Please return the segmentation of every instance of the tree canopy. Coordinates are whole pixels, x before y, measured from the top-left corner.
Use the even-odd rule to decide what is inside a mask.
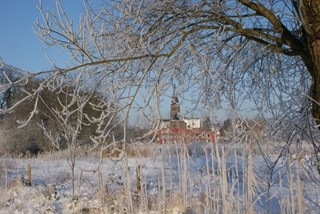
[[[319,2],[306,0],[300,1],[289,0],[275,1],[256,1],[242,0],[220,1],[189,1],[185,0],[147,1],[140,1],[115,1],[111,3],[102,1],[97,3],[86,1],[84,5],[85,11],[81,18],[78,26],[64,13],[62,4],[56,0],[56,11],[46,12],[40,3],[40,9],[44,19],[36,23],[36,30],[44,42],[50,46],[60,46],[70,53],[72,60],[71,66],[65,69],[57,68],[64,73],[84,67],[95,70],[95,75],[101,75],[106,78],[105,82],[116,81],[120,82],[117,89],[132,89],[134,86],[137,92],[142,86],[160,86],[165,89],[162,83],[167,83],[174,79],[181,83],[193,81],[182,90],[191,86],[198,92],[199,101],[216,104],[222,96],[232,98],[239,85],[251,91],[257,91],[262,87],[272,90],[274,83],[290,89],[298,88],[285,82],[290,79],[293,84],[300,84],[301,92],[309,94],[315,104],[313,108],[313,117],[318,120],[318,103],[320,96],[318,92],[318,59],[316,50],[318,41],[317,35],[318,29],[317,10]],[[306,91],[310,88],[304,84],[314,84],[310,94]],[[308,79],[308,83],[300,83]],[[137,94],[133,91],[130,95]],[[280,82],[275,83],[276,79]]]
[[[121,104],[117,110],[127,120],[130,111],[135,110],[140,111],[151,121],[160,115],[161,99],[175,82],[179,86],[178,90],[182,92],[188,91],[189,98],[196,107],[205,105],[216,108],[221,107],[221,101],[228,101],[229,108],[240,109],[245,106],[248,99],[255,104],[253,108],[261,118],[268,116],[279,122],[287,121],[294,128],[304,132],[311,127],[317,127],[320,123],[320,64],[319,60],[320,46],[320,0],[312,0],[173,0],[153,1],[155,0],[84,1],[84,12],[77,23],[69,18],[60,1],[56,0],[54,10],[47,11],[40,0],[39,9],[43,19],[35,23],[35,30],[44,43],[51,47],[58,47],[69,54],[70,60],[67,68],[53,63],[54,69],[48,72],[48,79],[31,96],[35,95],[46,87],[54,87],[52,80],[68,75],[78,76],[74,80],[85,79],[81,83],[86,85],[97,84],[110,100],[117,100]],[[315,151],[319,151],[319,146],[313,142]],[[142,97],[139,103],[137,97]]]

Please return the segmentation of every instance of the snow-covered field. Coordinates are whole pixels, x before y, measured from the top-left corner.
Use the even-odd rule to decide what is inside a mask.
[[[79,156],[76,165],[75,195],[72,194],[71,175],[70,167],[64,158],[58,153],[43,155],[37,158],[18,158],[0,157],[0,213],[268,213],[319,213],[320,207],[320,183],[319,176],[314,172],[310,173],[310,156],[307,152],[300,156],[293,154],[290,159],[280,158],[272,172],[261,155],[249,153],[244,147],[234,148],[228,145],[216,147],[212,145],[191,145],[187,147],[177,145],[163,146],[150,144],[145,146],[149,150],[134,157],[110,158],[103,158],[101,163],[97,155]],[[28,180],[28,165],[31,166],[31,186]],[[270,176],[273,172],[272,180]]]

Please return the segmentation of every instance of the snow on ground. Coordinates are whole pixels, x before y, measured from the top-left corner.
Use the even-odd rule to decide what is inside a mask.
[[[290,162],[284,159],[279,161],[271,181],[269,199],[267,201],[267,189],[270,172],[266,166],[265,159],[260,155],[253,155],[252,159],[255,175],[252,179],[247,175],[250,171],[249,162],[243,149],[239,150],[242,154],[235,156],[231,149],[226,149],[225,159],[219,157],[222,153],[210,152],[214,149],[207,145],[205,151],[201,145],[190,146],[187,150],[180,146],[169,146],[149,145],[151,153],[146,157],[124,157],[120,160],[104,158],[99,168],[95,170],[99,163],[99,157],[79,157],[76,164],[75,195],[72,195],[71,172],[69,165],[63,157],[56,154],[48,155],[36,158],[11,158],[1,157],[0,162],[0,188],[1,192],[0,201],[0,213],[138,213],[161,213],[208,213],[230,211],[234,213],[243,213],[250,209],[249,203],[253,203],[254,213],[266,213],[267,207],[270,213],[285,213],[303,211],[309,213],[317,213],[320,209],[320,194],[319,177],[307,173],[308,157],[299,162],[295,158]],[[31,165],[32,184],[28,186],[28,165]],[[256,182],[253,187],[252,201],[250,195],[249,181]],[[296,170],[298,163],[302,164],[300,172]],[[287,171],[289,164],[291,172]],[[301,178],[301,188],[299,182]],[[225,189],[221,188],[225,184]],[[223,197],[223,193],[228,197]]]

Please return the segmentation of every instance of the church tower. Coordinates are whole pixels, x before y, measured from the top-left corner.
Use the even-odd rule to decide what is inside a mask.
[[[179,102],[176,91],[176,87],[174,84],[173,90],[173,94],[171,103],[170,116],[170,120],[179,120],[178,113],[180,113],[180,107]]]

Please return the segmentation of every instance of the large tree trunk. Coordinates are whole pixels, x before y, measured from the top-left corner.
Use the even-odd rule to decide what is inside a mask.
[[[308,43],[308,47],[311,57],[312,62],[312,66],[307,66],[311,75],[313,79],[313,83],[310,90],[310,94],[312,99],[312,115],[320,130],[320,0],[298,0],[300,4],[300,16],[302,21],[303,27],[306,31]],[[314,144],[314,151],[316,155],[318,164],[317,169],[320,174],[320,148]]]
[[[320,39],[319,34],[317,34],[317,38],[310,42],[310,48],[314,63],[315,64],[314,69],[314,75],[313,84],[310,91],[311,93],[311,98],[313,99],[312,106],[312,115],[315,120],[316,124],[318,125],[318,129],[320,129]],[[319,174],[320,172],[320,147],[315,144],[313,144],[314,148],[314,150],[317,160],[317,167]]]
[[[312,114],[317,124],[320,125],[320,0],[296,0],[300,2],[300,15],[303,27],[306,33],[308,50],[309,50],[310,56],[307,56],[304,60],[309,71],[313,79],[313,83],[310,90],[310,95],[313,100],[312,110]]]
[[[320,129],[320,80],[319,76],[320,70],[318,66],[317,74],[318,73],[317,77],[319,78],[314,79],[314,82],[311,88],[311,98],[313,99],[312,106],[312,115],[316,122],[318,126],[319,131]],[[317,163],[317,168],[319,175],[320,173],[320,148],[318,144],[313,143],[314,154],[316,155]],[[316,65],[319,66],[319,65],[320,64]]]
[[[314,64],[313,70],[311,72],[313,79],[313,83],[310,92],[311,98],[313,99],[312,106],[312,114],[320,130],[320,39],[319,34],[316,39],[315,37],[311,40],[310,41],[309,46],[312,58],[312,60]]]

